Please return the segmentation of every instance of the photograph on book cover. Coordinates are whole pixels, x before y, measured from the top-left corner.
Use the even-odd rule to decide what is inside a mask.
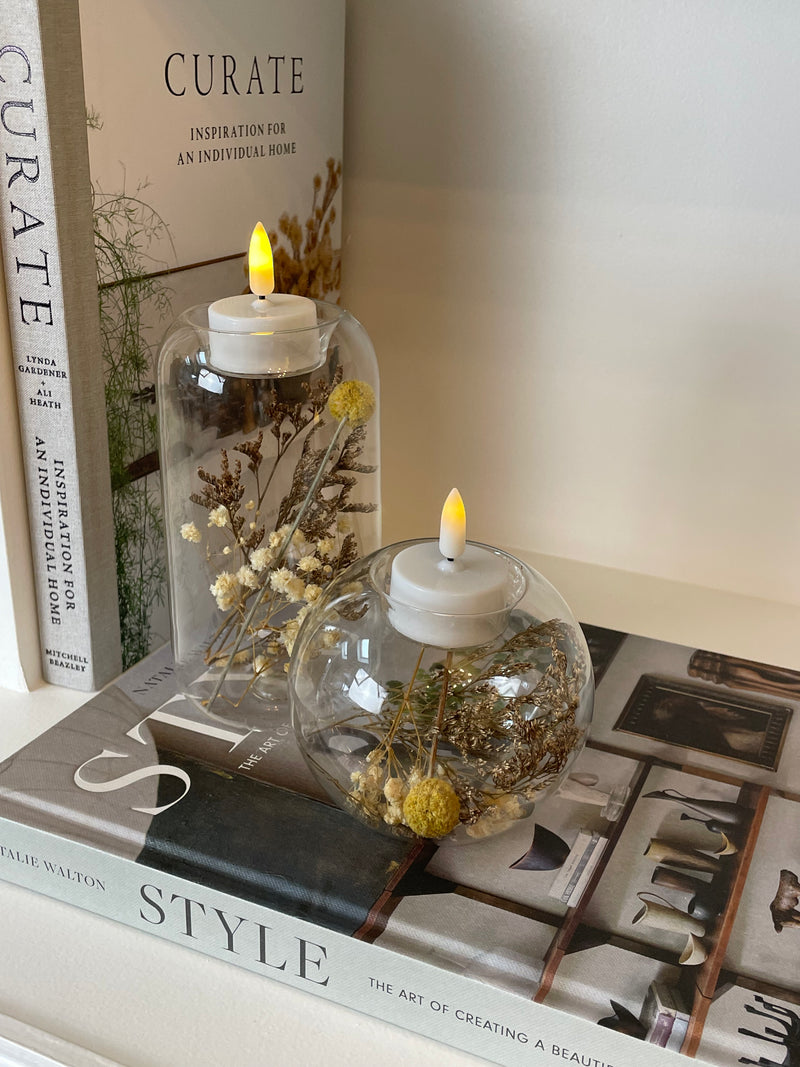
[[[603,876],[604,893],[594,893],[584,912],[584,921],[611,934],[631,938],[672,954],[672,962],[679,963],[692,937],[701,940],[707,952],[713,944],[740,858],[740,846],[744,843],[753,813],[749,806],[741,801],[742,787],[665,767],[653,766],[645,778]],[[680,879],[673,874],[676,868],[682,872]]]
[[[795,788],[795,768],[800,760],[800,673],[675,644],[629,635],[620,645],[597,688],[591,735],[595,743],[627,754],[655,756],[667,762],[784,790]],[[690,708],[691,727],[682,725]]]
[[[756,977],[766,982],[776,982],[775,976],[783,972],[791,976],[790,987],[800,994],[800,836],[800,803],[780,796],[771,796],[767,803],[749,874],[742,893],[725,959],[725,967],[738,973]]]
[[[506,832],[487,839],[474,849],[439,848],[427,867],[428,873],[461,885],[560,917],[577,904],[593,870],[607,846],[612,829],[624,809],[624,803],[615,804],[611,796],[626,798],[641,766],[635,761],[587,746],[580,755],[567,779],[556,792],[558,802],[543,807],[534,825],[524,819]]]
[[[252,229],[261,220],[270,234],[275,254],[276,290],[337,301],[341,280],[341,177],[343,82],[343,4],[308,0],[237,0],[223,10],[179,0],[138,0],[125,8],[124,32],[120,32],[119,12],[101,0],[80,0],[81,31],[101,315],[117,558],[123,662],[128,667],[169,636],[155,404],[155,366],[159,342],[171,321],[188,307],[247,291],[244,255]]]
[[[707,687],[687,683],[671,678],[643,675],[613,729],[628,732],[775,770],[778,764],[792,708],[768,701],[747,699],[737,693],[722,694]]]
[[[729,980],[722,982],[710,1006],[698,1052],[698,1058],[715,1063],[739,1063],[759,1065],[792,1065],[800,1061],[800,996],[777,992],[772,987],[729,975]]]
[[[775,666],[743,658],[701,650],[697,650],[689,657],[688,674],[692,677],[731,688],[781,697],[791,700],[800,697],[800,671]]]
[[[326,158],[340,159],[343,92],[343,3],[314,0],[240,0],[224,6],[198,5],[190,0],[137,0],[126,7],[123,26],[118,11],[101,0],[80,0],[85,92],[89,113],[97,116],[98,128],[90,133],[92,179],[105,194],[144,189],[148,206],[167,224],[152,243],[152,258],[184,266],[242,254],[256,221],[251,214],[256,209],[267,230],[276,228],[281,214],[297,215],[303,227],[311,209],[315,175],[324,174]]]
[[[640,1018],[647,989],[655,981],[675,988],[680,980],[680,968],[643,951],[636,943],[602,934],[587,927],[581,927],[576,932],[544,1000],[547,1005],[565,1010],[617,1030],[644,1039],[646,1030]]]

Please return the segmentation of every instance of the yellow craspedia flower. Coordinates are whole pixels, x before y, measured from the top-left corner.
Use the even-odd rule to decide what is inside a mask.
[[[349,380],[342,382],[333,389],[328,400],[328,407],[332,416],[338,420],[346,418],[351,425],[356,426],[364,425],[375,412],[376,400],[373,389],[366,382],[355,380]]]
[[[440,838],[451,832],[459,821],[460,803],[457,795],[449,782],[440,778],[428,777],[411,788],[403,803],[403,815],[405,823],[415,833],[424,838]]]

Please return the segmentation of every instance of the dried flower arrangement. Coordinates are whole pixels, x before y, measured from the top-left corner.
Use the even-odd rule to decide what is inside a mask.
[[[330,380],[302,383],[302,399],[283,400],[276,385],[265,411],[265,424],[274,441],[274,452],[264,455],[265,430],[231,447],[236,456],[221,448],[219,472],[197,468],[201,488],[189,500],[203,510],[210,534],[205,545],[202,531],[194,521],[181,524],[182,539],[197,544],[209,560],[226,560],[209,589],[222,618],[205,651],[205,665],[218,672],[215,690],[206,704],[209,708],[219,695],[231,665],[250,669],[244,695],[275,669],[285,671],[303,618],[326,585],[359,556],[359,545],[349,515],[374,511],[376,505],[351,499],[360,475],[373,474],[376,468],[360,462],[366,436],[366,423],[374,412],[375,395],[365,382],[343,381],[340,367]],[[292,443],[303,441],[289,489],[279,503],[274,529],[268,530],[263,518],[271,484]],[[326,423],[326,409],[337,423],[326,448],[313,447]],[[220,532],[226,542],[219,548]]]
[[[329,293],[338,291],[341,284],[341,249],[332,247],[332,228],[336,219],[336,211],[333,203],[340,186],[342,174],[342,164],[329,157],[326,164],[325,186],[320,175],[315,175],[313,181],[313,198],[311,212],[303,228],[297,215],[290,216],[285,212],[279,219],[277,231],[270,231],[268,235],[273,249],[276,290],[285,293],[302,295],[318,299],[326,299]],[[285,238],[289,247],[285,248],[280,243],[281,237]]]
[[[361,714],[331,725],[324,733],[367,733],[378,740],[365,757],[366,769],[353,771],[345,801],[367,822],[392,826],[397,833],[442,839],[462,824],[468,837],[479,838],[504,830],[515,820],[530,814],[534,800],[558,779],[571,755],[582,742],[584,732],[576,720],[583,670],[580,659],[570,666],[563,648],[568,642],[568,628],[557,619],[542,623],[532,623],[499,646],[485,646],[459,654],[449,650],[444,661],[422,668],[427,649],[421,646],[410,680],[385,682],[386,695],[379,712],[367,719]],[[308,753],[321,775],[339,790],[343,787]]]

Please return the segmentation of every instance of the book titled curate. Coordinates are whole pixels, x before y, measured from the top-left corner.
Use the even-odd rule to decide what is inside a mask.
[[[277,290],[336,300],[339,288],[344,19],[343,0],[234,0],[221,20],[215,7],[186,0],[134,0],[123,8],[97,0],[2,0],[0,18],[0,228],[27,490],[44,679],[57,684],[94,691],[163,642],[167,632],[165,554],[161,524],[155,403],[157,345],[171,320],[190,306],[239,293],[245,284],[243,253],[254,225],[261,220],[274,237]]]
[[[561,790],[505,832],[463,847],[382,835],[324,799],[285,717],[276,715],[256,729],[209,715],[175,693],[168,648],[154,654],[0,766],[0,875],[10,881],[441,1040],[502,1065],[565,1062],[611,1067],[682,1063],[687,1056],[712,1064],[793,1062],[798,1053],[800,981],[795,963],[800,926],[800,824],[795,776],[800,726],[792,691],[774,668],[723,657],[722,682],[695,679],[698,650],[585,626],[599,681],[591,738]]]
[[[114,676],[121,668],[113,531],[89,171],[80,58],[80,28],[76,3],[37,3],[32,0],[6,0],[0,11],[0,223],[23,452],[44,678],[56,683],[90,691]]]

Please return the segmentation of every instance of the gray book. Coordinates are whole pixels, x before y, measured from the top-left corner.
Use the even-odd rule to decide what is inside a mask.
[[[84,690],[94,690],[117,674],[121,664],[112,513],[87,148],[78,10],[76,1],[5,0],[0,11],[0,110],[0,222],[19,409],[42,652],[42,673],[47,681]]]

